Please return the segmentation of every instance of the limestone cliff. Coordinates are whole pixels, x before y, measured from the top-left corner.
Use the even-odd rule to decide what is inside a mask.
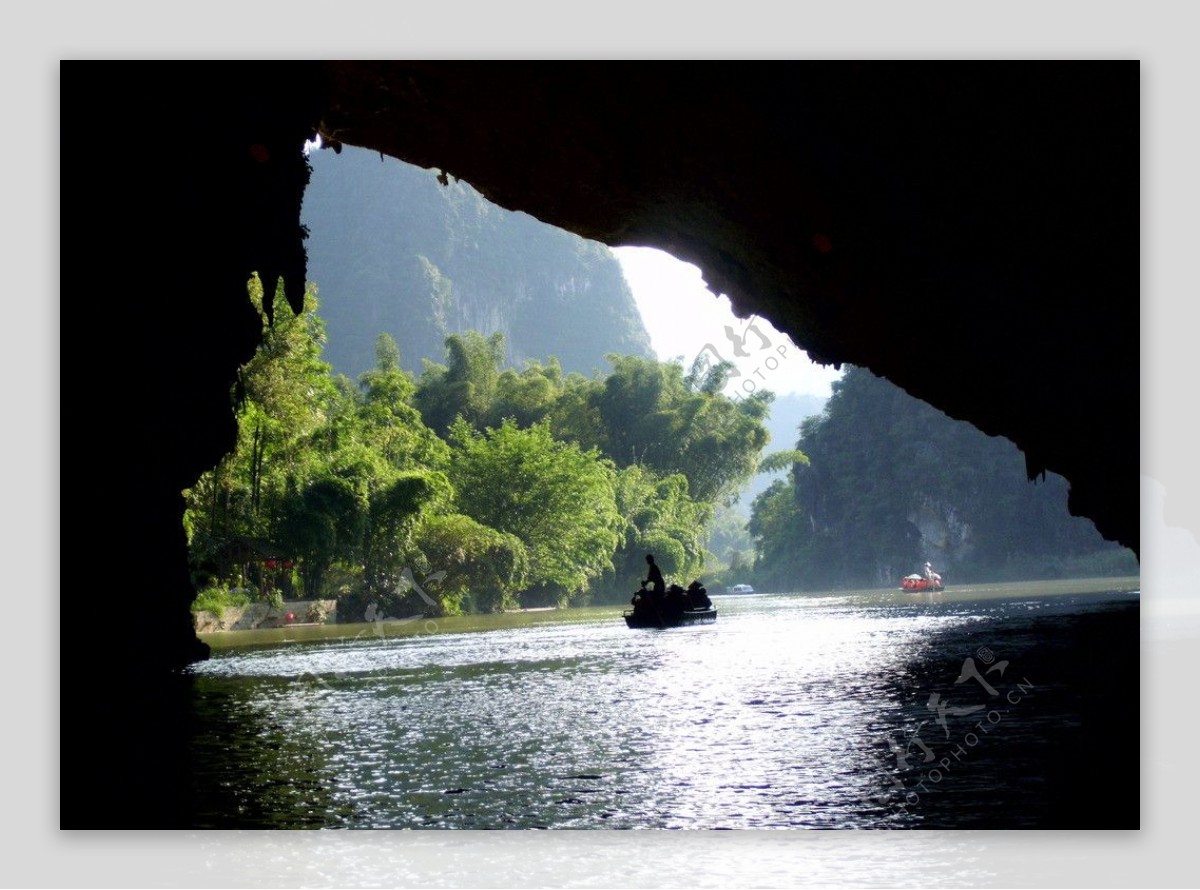
[[[543,361],[554,354],[567,372],[608,371],[606,352],[652,356],[649,339],[630,290],[609,247],[491,204],[466,183],[449,180],[440,185],[436,173],[367,151],[349,148],[341,152],[311,151],[313,175],[305,194],[301,220],[308,230],[308,278],[317,284],[330,340],[324,354],[336,371],[355,377],[375,364],[374,343],[381,330],[394,336],[407,370],[420,374],[423,359],[444,362],[444,337],[474,329],[486,335],[504,333],[509,362],[519,369],[527,359]]]

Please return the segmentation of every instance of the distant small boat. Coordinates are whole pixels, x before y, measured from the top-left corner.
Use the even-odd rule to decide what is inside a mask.
[[[731,594],[752,594],[755,592],[752,586],[748,584],[735,584],[727,592]]]

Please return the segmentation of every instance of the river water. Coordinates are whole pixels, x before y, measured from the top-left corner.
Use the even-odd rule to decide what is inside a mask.
[[[347,625],[341,638],[222,649],[192,669],[195,725],[191,735],[196,828],[1030,828],[1134,828],[1138,827],[1139,593],[1134,583],[1062,582],[967,588],[942,594],[907,594],[897,591],[713,597],[720,613],[715,625],[631,631],[612,610],[587,620],[471,632],[388,636],[385,625]]]

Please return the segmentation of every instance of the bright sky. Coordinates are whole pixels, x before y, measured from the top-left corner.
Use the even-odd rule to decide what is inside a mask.
[[[722,358],[733,362],[742,375],[731,378],[725,392],[731,394],[765,387],[779,395],[791,393],[830,396],[830,384],[841,376],[841,372],[815,363],[787,337],[763,319],[738,319],[733,313],[727,296],[715,296],[705,285],[699,268],[651,247],[619,247],[613,249],[634,296],[659,360],[667,360],[682,356],[685,370],[707,345]],[[742,356],[735,355],[735,348],[740,346]]]

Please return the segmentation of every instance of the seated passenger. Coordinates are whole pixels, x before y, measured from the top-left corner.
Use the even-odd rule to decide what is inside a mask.
[[[670,584],[667,590],[664,607],[667,610],[673,612],[680,612],[688,607],[687,595],[683,588],[676,584]]]
[[[708,596],[706,591],[697,578],[689,587],[687,592],[690,607],[694,609],[701,609],[711,607],[711,601]]]

